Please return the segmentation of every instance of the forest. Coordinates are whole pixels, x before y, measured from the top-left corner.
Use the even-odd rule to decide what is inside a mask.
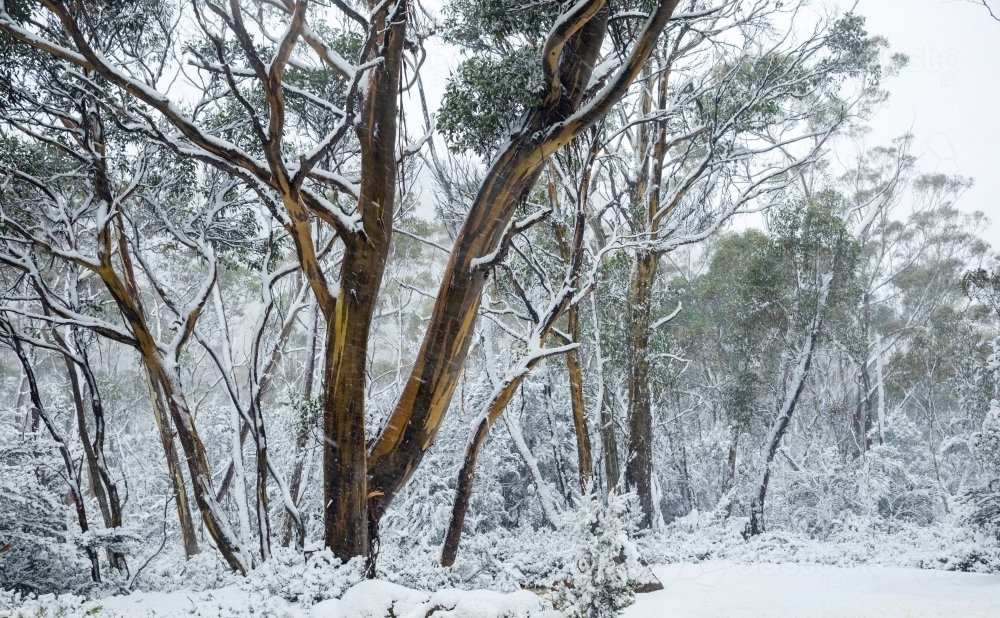
[[[231,616],[612,617],[666,585],[658,565],[697,563],[863,565],[1000,574],[1000,256],[986,215],[961,205],[975,179],[934,170],[915,154],[912,134],[877,142],[869,125],[909,60],[849,6],[803,0],[0,0],[0,616]],[[114,609],[158,594],[143,611]]]

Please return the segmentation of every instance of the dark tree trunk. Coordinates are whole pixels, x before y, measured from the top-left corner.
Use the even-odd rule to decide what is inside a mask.
[[[603,390],[600,418],[601,436],[606,488],[608,494],[618,488],[621,478],[613,404],[607,384],[605,384]]]
[[[69,373],[71,388],[77,415],[78,430],[87,461],[90,481],[101,511],[105,527],[109,529],[117,528],[122,525],[122,510],[117,488],[108,468],[104,453],[104,411],[97,385],[78,334],[74,331],[78,349],[84,362],[82,368],[90,393],[91,409],[94,419],[94,441],[90,441],[81,386],[75,363],[69,355],[63,355]],[[126,572],[127,566],[124,554],[108,549],[109,565],[121,572]]]
[[[641,510],[640,527],[651,528],[653,520],[652,473],[653,421],[652,415],[647,350],[649,338],[652,288],[655,277],[658,255],[642,251],[637,257],[628,299],[630,313],[628,343],[630,357],[629,392],[629,445],[625,476],[626,489],[637,493]]]
[[[462,530],[469,505],[475,473],[475,469],[481,444],[485,441],[489,426],[487,418],[483,418],[475,428],[474,432],[467,446],[458,478],[452,514],[446,534],[442,552],[441,564],[445,567],[453,566],[456,558],[461,538]]]

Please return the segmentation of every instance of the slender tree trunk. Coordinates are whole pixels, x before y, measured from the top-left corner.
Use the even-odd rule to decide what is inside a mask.
[[[243,454],[243,423],[239,409],[234,404],[230,411],[230,445],[232,460],[233,479],[232,496],[237,514],[238,530],[240,542],[244,545],[250,544],[251,528],[248,503],[246,493],[246,475]],[[213,290],[213,300],[217,318],[222,334],[222,349],[225,366],[222,371],[232,372],[234,365],[230,342],[231,338],[221,292],[218,286]]]
[[[143,361],[143,372],[145,376],[150,399],[150,404],[164,451],[168,475],[173,489],[182,543],[187,558],[197,555],[200,551],[183,473],[174,441],[174,434],[162,391],[154,379],[147,364]],[[120,218],[115,218],[115,232],[117,237],[118,255],[121,262],[124,280],[120,282],[129,301],[136,308],[133,312],[138,323],[141,317],[142,329],[146,328],[146,318],[130,252]],[[117,277],[112,277],[113,285]]]
[[[620,474],[618,450],[612,399],[604,368],[605,359],[601,343],[601,330],[595,291],[591,298],[591,305],[594,330],[594,342],[597,368],[598,390],[596,401],[598,419],[605,479],[605,491],[609,494],[617,488],[621,478]]]
[[[162,395],[162,399],[184,451],[194,492],[206,529],[227,562],[236,572],[245,573],[250,569],[250,563],[230,527],[224,512],[217,500],[212,485],[212,475],[204,445],[198,435],[194,418],[183,397],[176,365],[173,359],[166,358],[153,336],[138,298],[137,290],[130,291],[130,285],[119,277],[111,264],[111,230],[105,229],[98,233],[98,255],[101,266],[95,269],[113,298],[135,337],[137,350],[149,374],[150,381]],[[103,182],[95,182],[98,194],[110,200],[111,193],[105,178]],[[191,319],[196,320],[198,316],[192,314]]]
[[[164,399],[186,457],[196,500],[206,528],[221,553],[233,570],[245,574],[250,568],[250,562],[232,531],[220,504],[216,501],[211,479],[211,471],[204,446],[197,431],[193,417],[180,392],[179,380],[156,354],[151,350],[143,356],[157,382],[163,390]]]
[[[735,482],[737,459],[738,450],[737,449],[737,440],[735,436],[729,444],[726,472],[722,489],[724,497],[733,487]],[[731,516],[733,505],[732,499],[728,499],[726,505],[726,513],[727,517]]]
[[[79,333],[73,332],[77,337],[77,347],[80,351],[83,362],[81,367],[90,395],[91,412],[94,418],[94,440],[92,445],[97,471],[106,493],[109,510],[109,520],[105,521],[107,528],[120,528],[123,524],[122,507],[117,486],[110,472],[104,451],[105,433],[105,418],[103,405],[96,379],[91,368],[87,352],[79,338]],[[112,566],[122,572],[128,571],[125,555],[109,550],[109,558]]]
[[[475,426],[466,447],[462,465],[459,472],[452,512],[442,550],[441,564],[445,567],[450,567],[454,565],[460,543],[462,530],[469,506],[477,461],[480,450],[479,446],[485,441],[489,427],[488,420],[483,416]]]
[[[97,501],[106,527],[111,527],[111,517],[107,494],[102,483],[93,446],[90,441],[88,425],[86,418],[86,410],[76,366],[68,355],[63,355],[67,369],[70,383],[70,387],[76,415],[78,433],[84,452],[87,468],[90,489]]]
[[[885,411],[885,400],[883,366],[883,347],[881,335],[876,335],[876,352],[877,356],[876,365],[876,372],[878,399],[878,432],[880,445],[884,444],[886,424]]]
[[[539,354],[523,359],[518,369],[508,374],[503,383],[496,386],[493,394],[473,425],[459,473],[453,508],[442,551],[442,566],[449,567],[453,565],[457,556],[462,530],[470,501],[477,460],[490,428],[504,412],[506,407],[533,367],[546,356],[561,351],[555,349],[545,354]],[[539,337],[539,349],[544,341],[544,334]],[[550,316],[549,324],[556,318]]]
[[[573,419],[576,438],[580,486],[582,491],[586,491],[593,483],[593,464],[591,443],[586,421],[586,413],[583,386],[583,373],[579,353],[579,347],[567,353],[567,362]],[[574,342],[579,340],[579,313],[578,306],[574,305],[568,309],[569,332]]]
[[[813,319],[806,339],[799,353],[798,362],[791,377],[791,381],[785,392],[783,400],[765,442],[765,458],[762,464],[756,492],[752,497],[750,511],[750,519],[743,536],[755,536],[765,531],[764,514],[764,504],[770,478],[771,465],[791,420],[808,378],[815,347],[821,333],[824,315],[832,283],[833,275],[829,273],[822,282],[817,312]]]
[[[613,406],[609,390],[603,382],[604,378],[602,376],[602,395],[600,399],[600,430],[607,490],[609,493],[617,488],[621,479],[616,431]]]
[[[652,467],[653,425],[647,353],[650,326],[651,294],[657,268],[658,254],[641,251],[637,257],[628,299],[630,313],[628,343],[630,357],[629,390],[629,447],[625,475],[626,488],[637,493],[642,513],[639,526],[647,528],[652,526],[653,518],[652,487],[651,483]]]
[[[312,303],[309,322],[310,326],[306,348],[306,361],[304,370],[303,391],[303,407],[300,413],[299,424],[296,430],[295,459],[289,489],[292,501],[298,506],[301,492],[301,485],[305,459],[304,452],[308,442],[310,429],[312,424],[311,411],[311,403],[315,369],[317,333],[319,326],[319,313],[317,303]],[[287,512],[283,523],[282,540],[282,547],[288,547],[292,537],[292,518]],[[305,540],[301,538],[297,538],[297,546],[301,546]]]
[[[96,383],[88,366],[85,370],[88,386],[91,391],[91,407],[94,418],[95,432],[94,442],[90,441],[82,390],[76,365],[68,354],[63,355],[70,379],[70,385],[77,416],[78,431],[88,465],[88,473],[92,489],[98,501],[105,527],[109,529],[120,527],[122,523],[122,510],[116,486],[107,467],[103,451],[104,433],[104,416],[99,394],[95,395]],[[110,549],[107,553],[110,566],[123,573],[127,568],[124,555]],[[81,348],[78,337],[76,347]],[[85,355],[82,359],[87,362]]]
[[[19,360],[27,380],[30,399],[39,417],[48,430],[62,457],[65,469],[65,477],[70,489],[70,494],[74,504],[79,526],[82,533],[87,533],[89,528],[84,499],[83,495],[76,477],[72,456],[66,443],[45,409],[31,363],[21,344],[21,342],[10,323],[5,321],[3,325],[8,335],[11,346]],[[85,551],[91,563],[91,578],[96,583],[101,583],[100,565],[97,553],[93,548],[87,547]]]
[[[530,370],[541,358],[540,356],[528,365],[522,365],[522,371],[516,373],[496,389],[489,402],[473,426],[460,469],[452,512],[442,551],[441,565],[447,567],[453,566],[459,546],[462,530],[470,501],[478,455],[492,425],[500,416]]]
[[[530,336],[529,348],[535,350],[531,355],[524,357],[516,368],[508,373],[503,382],[499,383],[491,377],[494,387],[493,395],[473,426],[459,475],[453,509],[442,552],[442,566],[449,567],[454,564],[470,499],[477,459],[490,427],[502,415],[513,395],[533,368],[547,356],[576,349],[577,344],[573,343],[564,348],[544,349],[545,342],[555,323],[570,305],[582,263],[584,233],[586,224],[586,213],[578,206],[575,215],[572,240],[569,244],[570,261],[560,291],[561,296],[553,299],[548,312],[539,319]],[[536,480],[540,492],[544,491],[539,473]]]
[[[186,557],[190,558],[200,552],[197,537],[182,469],[175,443],[171,420],[166,408],[161,390],[153,381],[148,369],[144,366],[153,414],[164,451],[168,474],[173,490],[182,542]]]

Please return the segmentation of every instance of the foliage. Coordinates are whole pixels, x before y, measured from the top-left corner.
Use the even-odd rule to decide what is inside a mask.
[[[610,493],[605,505],[591,488],[580,495],[577,510],[567,516],[566,526],[570,528],[576,554],[566,567],[566,581],[557,583],[556,605],[568,616],[583,618],[612,618],[634,602],[634,591],[640,579],[641,566],[637,549],[629,538],[634,528],[630,511],[630,496]]]

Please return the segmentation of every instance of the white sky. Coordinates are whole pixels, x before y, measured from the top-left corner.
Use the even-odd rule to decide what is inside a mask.
[[[964,0],[859,0],[856,12],[867,17],[867,30],[888,38],[892,50],[908,54],[911,63],[901,74],[885,84],[892,95],[886,107],[880,110],[872,122],[871,142],[881,144],[908,131],[914,134],[914,154],[920,157],[918,166],[922,171],[961,175],[974,178],[976,184],[957,204],[964,211],[984,211],[992,221],[989,240],[995,249],[1000,249],[1000,21],[993,21],[985,8]],[[999,16],[1000,0],[988,0]]]

